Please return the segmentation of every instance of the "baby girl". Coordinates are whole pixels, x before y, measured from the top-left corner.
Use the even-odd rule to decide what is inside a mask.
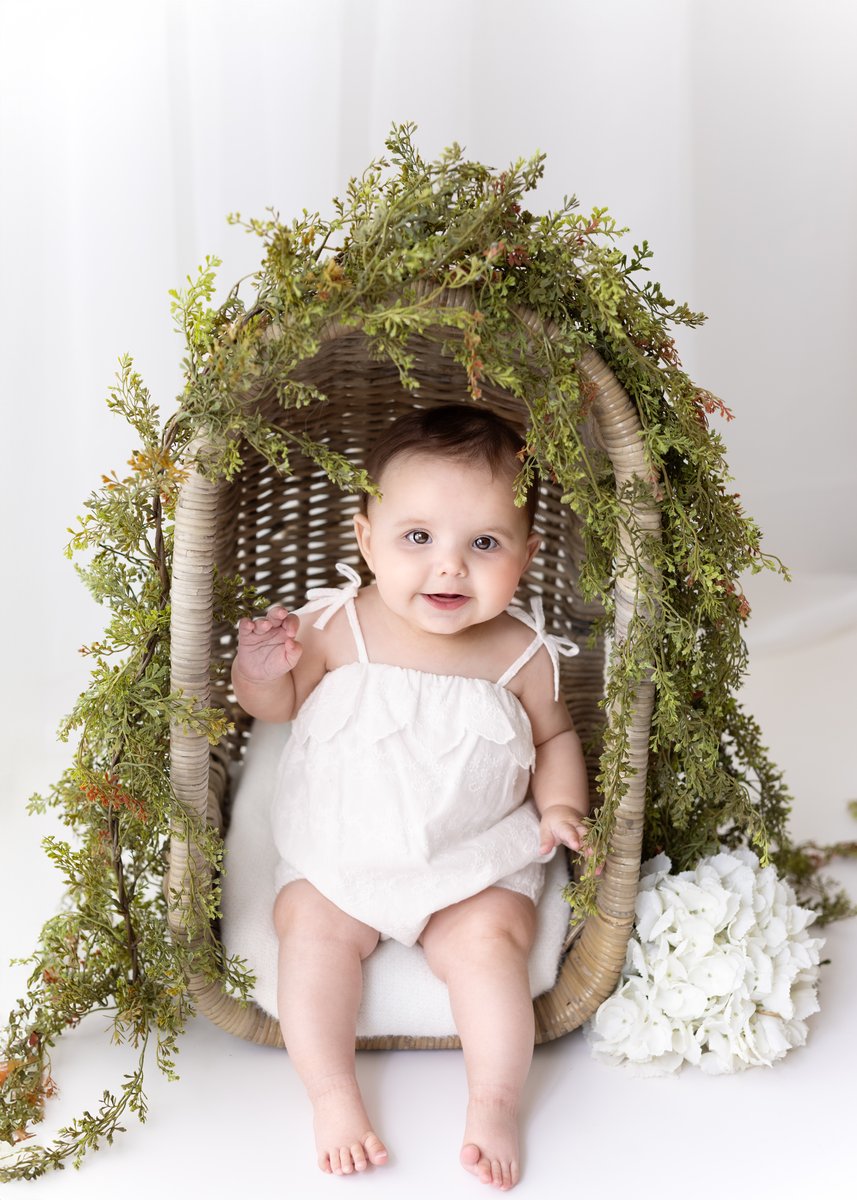
[[[364,1107],[355,1072],[355,1031],[362,986],[362,963],[383,937],[422,945],[431,970],[446,984],[463,1051],[469,1094],[460,1164],[482,1181],[506,1191],[520,1179],[518,1111],[534,1048],[534,1017],[527,969],[546,861],[560,844],[580,850],[589,795],[581,747],[558,687],[558,651],[574,652],[572,644],[546,634],[538,601],[531,614],[511,605],[520,579],[541,545],[532,528],[537,498],[533,488],[524,507],[515,506],[513,485],[523,441],[511,426],[490,412],[464,404],[412,411],[392,424],[365,464],[383,497],[366,497],[354,523],[357,545],[375,581],[365,588],[350,568],[339,566],[351,583],[342,589],[324,589],[295,614],[275,605],[264,618],[241,621],[232,680],[244,710],[266,721],[294,721],[280,765],[273,811],[274,836],[280,856],[274,919],[279,942],[278,1012],[285,1044],[312,1102],[319,1166],[342,1176],[386,1163],[387,1152]]]

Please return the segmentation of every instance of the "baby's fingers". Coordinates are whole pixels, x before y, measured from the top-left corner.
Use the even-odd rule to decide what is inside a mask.
[[[287,620],[290,615],[287,609],[280,604],[274,604],[266,610],[265,618],[270,620],[272,623],[281,624]]]
[[[546,854],[550,851],[558,844],[556,839],[551,831],[548,830],[540,832],[539,856]]]
[[[554,835],[564,844],[574,851],[580,851],[586,832],[585,827],[577,824],[571,821],[562,821],[555,827]]]
[[[583,845],[586,831],[585,828],[579,832],[578,843],[577,847],[570,847],[585,857],[590,859],[594,853],[592,847]],[[600,864],[595,871],[596,876],[601,875],[603,868]]]
[[[296,665],[303,652],[303,646],[298,642],[290,638],[283,643],[283,655],[290,669]]]
[[[575,825],[569,821],[558,821],[554,823],[549,823],[540,830],[540,854],[545,854],[559,844],[563,844],[575,851],[579,850],[583,835],[578,833]]]

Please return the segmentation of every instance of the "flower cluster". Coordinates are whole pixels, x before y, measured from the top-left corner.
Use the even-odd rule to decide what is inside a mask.
[[[686,1061],[713,1075],[757,1065],[769,1065],[807,1038],[806,1018],[818,1009],[816,990],[821,939],[808,936],[807,928],[817,914],[796,904],[793,889],[750,851],[743,848],[702,859],[695,869],[670,876],[670,860],[662,854],[644,864],[636,906],[636,928],[630,940],[619,988],[603,1002],[585,1029],[594,1057],[606,1062],[631,1064],[638,1074],[653,1075],[675,1071]]]
[[[123,789],[117,775],[104,772],[103,783],[100,778],[90,778],[80,785],[80,789],[91,803],[100,804],[104,807],[112,810],[123,809],[129,812],[141,822],[146,823],[146,813],[142,802]]]

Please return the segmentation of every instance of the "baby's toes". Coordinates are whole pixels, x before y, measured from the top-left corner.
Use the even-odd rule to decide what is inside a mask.
[[[512,1188],[517,1181],[515,1167],[516,1164],[505,1162],[492,1162],[493,1181],[494,1186],[502,1190],[508,1190]]]
[[[337,1149],[330,1152],[329,1156],[330,1170],[335,1176],[341,1176],[347,1173],[342,1166],[341,1151]]]
[[[373,1165],[382,1165],[387,1161],[388,1153],[384,1145],[378,1136],[370,1132],[364,1139],[363,1143],[369,1159]]]
[[[350,1146],[350,1156],[353,1163],[354,1170],[358,1172],[366,1170],[368,1165],[366,1154],[362,1143],[358,1142]]]
[[[460,1156],[460,1160],[463,1166],[477,1177],[482,1183],[492,1183],[492,1170],[491,1163],[474,1143],[468,1143],[463,1146]]]
[[[334,1147],[320,1155],[318,1161],[322,1171],[336,1175],[352,1174],[354,1167],[349,1147]]]
[[[474,1170],[480,1162],[481,1154],[478,1147],[473,1143],[467,1143],[462,1148],[460,1156],[460,1160],[463,1166],[470,1170]]]
[[[330,1157],[333,1167],[333,1173],[337,1174],[346,1175],[356,1172],[363,1172],[369,1167],[369,1161],[363,1143],[356,1142],[348,1146],[343,1146],[331,1152]],[[381,1151],[381,1158],[372,1157],[373,1162],[379,1161],[383,1162],[386,1158],[386,1152],[376,1138]]]
[[[500,1161],[492,1159],[490,1164],[491,1170],[491,1176],[490,1181],[495,1188],[501,1188],[503,1181],[503,1167]]]

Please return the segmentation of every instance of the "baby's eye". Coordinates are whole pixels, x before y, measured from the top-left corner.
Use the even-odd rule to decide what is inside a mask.
[[[476,549],[485,551],[493,549],[499,545],[496,539],[489,535],[481,535],[473,540],[473,545]]]
[[[425,530],[418,529],[407,532],[406,536],[406,540],[418,545],[427,545],[431,540],[430,536]]]

